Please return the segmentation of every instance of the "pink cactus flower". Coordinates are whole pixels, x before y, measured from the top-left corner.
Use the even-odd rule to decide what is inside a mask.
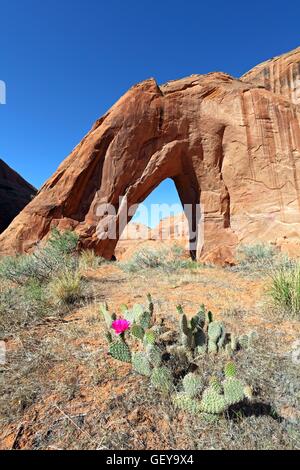
[[[114,320],[111,325],[117,335],[118,335],[124,332],[130,327],[130,323],[128,320],[124,319],[121,318],[121,319]]]

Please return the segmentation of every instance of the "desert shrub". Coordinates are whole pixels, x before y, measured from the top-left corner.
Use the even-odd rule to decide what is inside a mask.
[[[269,294],[276,309],[280,309],[285,314],[289,314],[295,317],[299,317],[300,313],[300,263],[294,263],[296,264],[286,267],[280,267],[271,271],[270,275],[271,279]]]
[[[77,271],[75,271],[66,269],[62,272],[49,283],[48,287],[48,291],[53,301],[58,304],[71,304],[75,302],[81,298],[83,294],[83,280],[81,274]]]
[[[238,251],[239,256],[244,263],[250,263],[250,264],[266,262],[272,262],[277,253],[273,246],[269,245],[261,244],[256,244],[252,245],[245,245],[240,247]]]
[[[25,255],[20,256],[12,256],[3,258],[0,263],[0,278],[6,279],[15,283],[21,285],[25,284],[31,276],[32,270],[32,263],[30,257]]]
[[[124,271],[132,273],[139,272],[150,269],[156,269],[164,272],[171,273],[190,266],[191,260],[182,258],[183,254],[183,249],[176,245],[171,248],[165,248],[158,250],[147,248],[141,250],[134,254],[129,261],[120,263],[120,266]]]
[[[79,267],[82,269],[95,269],[102,265],[102,264],[106,262],[106,260],[105,259],[101,257],[96,255],[93,250],[88,249],[81,252],[79,259]]]
[[[243,245],[238,248],[237,253],[238,265],[225,268],[231,271],[244,273],[252,275],[254,274],[265,275],[271,270],[275,268],[285,268],[293,265],[293,261],[288,258],[288,256],[280,252],[273,246],[265,244],[255,244],[251,245]]]
[[[35,252],[29,255],[23,255],[12,257],[4,257],[0,263],[0,277],[7,279],[19,285],[24,285],[34,279],[39,282],[46,282],[56,273],[65,268],[72,269],[76,269],[78,262],[77,258],[74,254],[78,239],[77,235],[73,232],[68,231],[61,233],[56,229],[53,229],[49,238],[45,246],[41,248],[37,248]]]
[[[47,243],[46,248],[47,252],[59,254],[64,255],[68,255],[74,253],[76,249],[78,241],[78,235],[73,231],[68,230],[61,232],[56,228],[51,230],[51,234]]]
[[[47,293],[41,285],[34,283],[30,283],[24,286],[20,286],[6,289],[0,293],[0,337],[10,333],[16,333],[21,328],[29,325],[37,321],[50,314],[58,314],[58,311],[53,312],[47,298]]]

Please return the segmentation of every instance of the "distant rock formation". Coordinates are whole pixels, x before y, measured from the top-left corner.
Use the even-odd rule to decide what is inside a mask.
[[[32,200],[36,193],[36,189],[28,183],[17,173],[12,169],[0,158],[0,232],[3,232],[24,207]]]
[[[238,243],[296,241],[300,234],[300,107],[298,103],[298,81],[300,61],[300,48],[256,67],[238,80],[224,73],[212,73],[205,75],[195,75],[158,86],[153,78],[134,86],[101,118],[42,188],[36,197],[18,216],[0,238],[0,253],[29,252],[38,241],[43,239],[52,227],[73,228],[79,233],[81,246],[94,249],[98,254],[108,258],[113,257],[119,234],[115,239],[105,238],[106,229],[115,223],[118,228],[125,209],[121,196],[127,196],[128,206],[142,202],[160,182],[167,178],[173,178],[182,203],[191,205],[194,210],[189,222],[189,231],[196,231],[197,246],[191,241],[191,256],[213,260],[222,258],[223,252],[228,260]],[[199,218],[195,210],[197,204],[201,204],[203,211],[201,235],[198,230]],[[115,212],[98,210],[100,205],[112,204]]]

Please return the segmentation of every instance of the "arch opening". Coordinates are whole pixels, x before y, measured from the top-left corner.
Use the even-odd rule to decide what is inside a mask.
[[[115,248],[115,255],[117,259],[119,254],[123,254],[130,245],[136,248],[144,241],[151,240],[156,240],[167,244],[174,243],[178,244],[188,251],[192,259],[196,259],[198,238],[198,230],[201,213],[199,203],[200,195],[197,184],[191,184],[191,176],[180,175],[175,177],[167,177],[149,191],[142,201],[128,208],[128,223],[120,235]]]

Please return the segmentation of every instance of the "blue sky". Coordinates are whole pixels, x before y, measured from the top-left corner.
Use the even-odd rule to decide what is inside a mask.
[[[7,105],[0,105],[0,157],[38,188],[46,180],[90,128],[93,122],[100,116],[134,83],[153,76],[160,83],[195,73],[204,73],[221,70],[238,77],[261,61],[285,52],[300,45],[300,32],[299,28],[300,4],[299,0],[290,0],[284,4],[276,0],[243,2],[239,1],[154,0],[150,1],[138,0],[110,0],[109,2],[98,0],[0,0],[0,79],[7,83]],[[177,196],[171,182],[165,182],[152,194],[153,202],[177,202]]]

